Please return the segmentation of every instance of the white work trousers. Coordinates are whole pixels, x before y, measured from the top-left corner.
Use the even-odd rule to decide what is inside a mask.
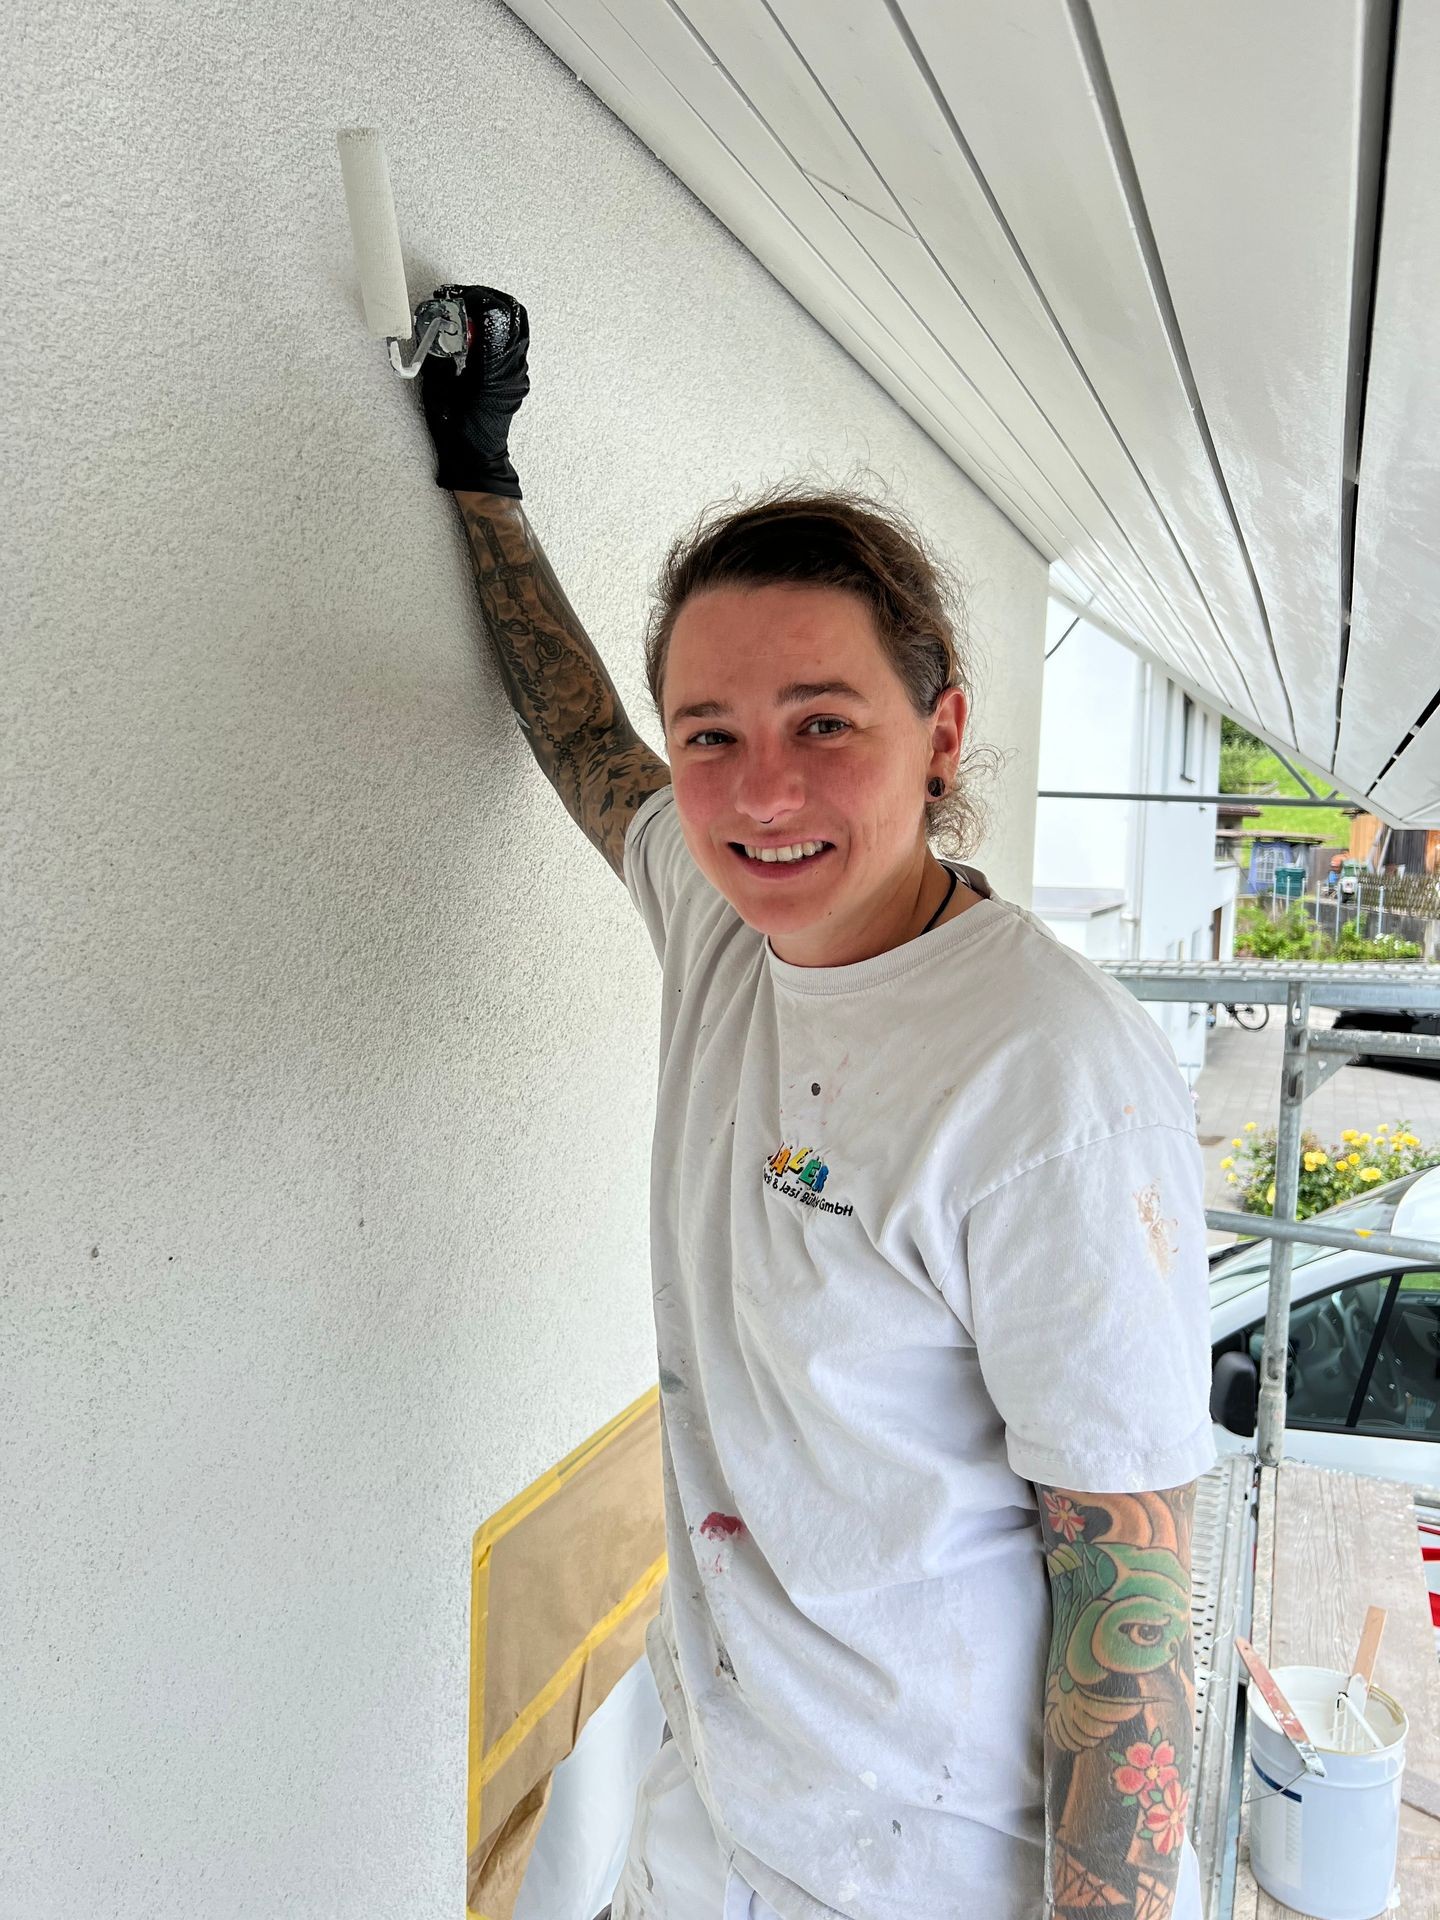
[[[675,1741],[662,1746],[640,1784],[629,1849],[613,1901],[612,1920],[780,1920],[773,1907],[752,1890],[726,1862],[726,1857]]]
[[[726,1864],[726,1856],[674,1741],[663,1745],[640,1783],[629,1849],[613,1901],[612,1920],[781,1920],[775,1909]],[[1171,1920],[1200,1920],[1201,1906],[1197,1856],[1187,1838]]]

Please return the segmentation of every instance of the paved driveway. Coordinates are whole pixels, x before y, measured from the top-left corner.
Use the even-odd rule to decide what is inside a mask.
[[[1231,1024],[1224,1013],[1208,1037],[1207,1064],[1197,1083],[1199,1134],[1206,1167],[1206,1206],[1230,1208],[1234,1203],[1218,1162],[1233,1150],[1230,1143],[1247,1119],[1263,1128],[1275,1125],[1278,1115],[1280,1066],[1283,1048],[1283,1009],[1274,1007],[1267,1028],[1252,1033]],[[1374,1133],[1378,1124],[1405,1121],[1427,1146],[1440,1145],[1440,1073],[1346,1065],[1305,1102],[1304,1123],[1329,1148],[1346,1128]],[[1326,1009],[1311,1016],[1313,1025],[1330,1027],[1338,1016]],[[1210,1234],[1211,1244],[1225,1244],[1232,1236]]]

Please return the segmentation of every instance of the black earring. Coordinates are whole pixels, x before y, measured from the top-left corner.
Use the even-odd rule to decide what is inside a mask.
[[[944,781],[937,776],[931,778],[928,784],[928,791],[932,798],[941,798],[945,791]]]

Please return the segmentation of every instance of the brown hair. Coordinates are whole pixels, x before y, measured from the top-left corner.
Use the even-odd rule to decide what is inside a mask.
[[[739,508],[730,503],[708,509],[692,529],[673,544],[662,567],[645,645],[646,678],[663,728],[663,684],[669,644],[679,612],[689,597],[713,588],[788,584],[831,588],[856,594],[869,608],[880,644],[919,716],[929,717],[946,688],[959,687],[972,702],[972,671],[962,592],[927,550],[920,536],[887,502],[884,507],[852,489],[816,492],[803,483],[788,483]],[[936,848],[960,857],[974,849],[987,824],[987,811],[975,791],[978,778],[992,773],[1000,757],[994,748],[974,744],[968,724],[956,775],[943,798],[925,800],[927,837]]]

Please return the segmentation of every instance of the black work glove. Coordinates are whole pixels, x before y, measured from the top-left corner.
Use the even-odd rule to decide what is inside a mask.
[[[480,285],[439,289],[435,297],[462,298],[471,330],[465,371],[457,373],[454,360],[432,354],[425,357],[420,376],[422,403],[437,456],[436,484],[445,489],[484,492],[521,499],[518,477],[508,455],[509,424],[529,389],[527,358],[529,336],[526,309],[507,294]]]

